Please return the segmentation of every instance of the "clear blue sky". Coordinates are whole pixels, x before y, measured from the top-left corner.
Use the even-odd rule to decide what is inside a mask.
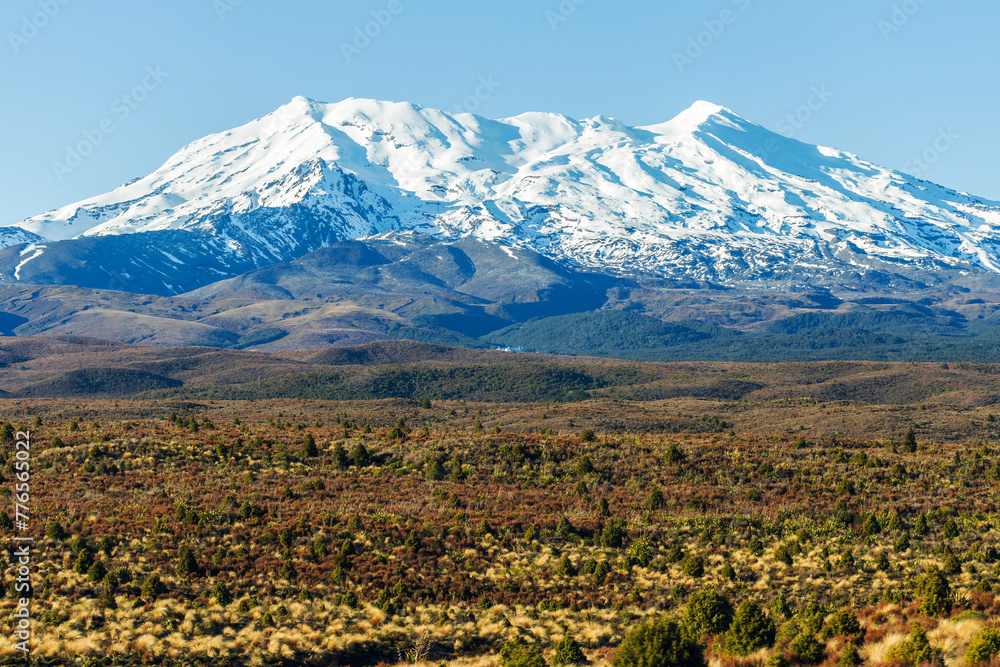
[[[204,135],[233,127],[265,114],[299,94],[325,101],[364,96],[448,109],[475,103],[478,113],[496,118],[533,110],[558,112],[579,118],[605,114],[638,126],[667,120],[699,98],[713,101],[765,126],[809,142],[841,148],[888,167],[918,169],[921,177],[999,201],[1000,39],[1000,5],[992,0],[710,0],[704,1],[512,0],[177,0],[157,2],[114,0],[4,0],[0,13],[0,79],[3,83],[0,124],[0,224],[10,224],[36,213],[106,191],[156,168],[181,146]],[[66,162],[66,148],[90,137],[96,146],[76,167],[56,175],[53,162]],[[375,37],[357,53],[342,50],[374,16],[388,24],[366,26]],[[483,100],[471,100],[482,78],[493,81],[495,89],[478,88]],[[927,151],[932,163],[913,166],[911,157]],[[787,114],[798,112],[799,120],[781,123]]]

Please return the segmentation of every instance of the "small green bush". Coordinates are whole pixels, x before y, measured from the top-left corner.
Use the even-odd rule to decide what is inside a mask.
[[[775,638],[776,630],[774,622],[764,612],[760,605],[755,600],[745,600],[738,607],[733,617],[731,625],[726,635],[725,648],[728,653],[735,655],[747,655],[759,649],[773,645]]]
[[[141,588],[141,597],[147,601],[151,601],[155,600],[157,596],[167,591],[159,576],[154,573],[149,575],[145,580]]]
[[[861,629],[860,623],[854,613],[848,609],[841,609],[834,613],[827,622],[822,631],[822,635],[823,639],[839,636],[852,637],[860,633]]]
[[[968,647],[964,660],[966,664],[975,664],[989,661],[994,657],[1000,654],[1000,630],[992,628],[985,628],[974,636]]]
[[[637,565],[643,567],[647,567],[652,560],[653,555],[648,540],[644,537],[640,537],[633,541],[629,546],[626,556],[626,561],[629,566]]]
[[[132,582],[133,574],[131,570],[128,566],[117,567],[113,572],[117,581],[122,584],[126,584]]]
[[[248,501],[242,504],[239,509],[239,513],[242,518],[247,519],[256,516],[262,516],[264,512],[262,508]]]
[[[854,644],[847,643],[837,663],[838,667],[860,667],[863,661],[857,648]]]
[[[336,441],[331,451],[331,464],[337,469],[346,469],[349,465],[349,461],[341,441]]]
[[[773,599],[771,606],[771,614],[772,618],[787,619],[792,615],[791,610],[784,595],[780,594]]]
[[[555,531],[556,534],[566,539],[572,539],[576,534],[575,528],[564,514],[557,524]]]
[[[682,566],[682,571],[688,576],[696,578],[700,577],[704,575],[704,559],[699,555],[693,554],[684,559]]]
[[[114,549],[114,544],[113,540],[109,537],[105,536],[100,539],[97,544],[98,549],[106,555],[104,556],[110,557]]]
[[[104,586],[99,597],[99,603],[107,609],[114,610],[118,608],[112,588]]]
[[[229,604],[233,601],[233,596],[228,587],[222,582],[217,582],[211,590],[211,596],[215,599],[217,604],[225,606]]]
[[[78,535],[69,541],[69,547],[71,551],[77,555],[80,555],[80,552],[88,550],[87,542],[87,538],[82,535]]]
[[[675,621],[662,618],[658,618],[630,629],[613,658],[613,667],[706,667],[702,647],[693,639],[688,636]]]
[[[87,574],[90,568],[93,564],[93,558],[89,551],[85,548],[79,550],[77,558],[74,567],[74,571],[78,574]]]
[[[800,663],[805,664],[816,664],[823,660],[824,654],[824,650],[823,646],[817,639],[815,635],[809,632],[801,632],[789,643],[788,648],[797,658]]]
[[[309,458],[318,456],[319,452],[314,438],[312,434],[307,434],[304,439],[300,451],[300,455],[304,458]]]
[[[919,625],[914,625],[907,640],[898,644],[890,651],[889,658],[903,661],[911,665],[918,665],[931,662],[943,662],[941,652],[932,648],[925,632]]]
[[[843,477],[835,486],[835,492],[839,495],[854,495],[855,491],[855,487],[854,482]]]
[[[515,637],[507,642],[501,650],[498,664],[502,667],[546,667],[546,663],[542,655],[541,649],[536,645],[532,644],[527,644],[521,637]]]
[[[587,662],[586,658],[579,644],[571,634],[566,632],[561,640],[557,643],[551,663],[553,667],[557,667],[562,665],[583,664]]]
[[[404,418],[400,418],[396,425],[391,430],[389,433],[389,439],[402,440],[412,431],[406,424]]]
[[[293,543],[295,538],[294,534],[290,528],[287,527],[283,529],[279,535],[279,543],[283,549],[290,549]]]
[[[455,453],[452,458],[450,463],[451,469],[450,477],[455,480],[463,480],[465,477],[465,472],[463,466],[463,462],[459,453]]]
[[[691,596],[683,617],[683,625],[692,636],[699,637],[703,634],[716,634],[728,631],[733,620],[733,609],[729,600],[716,590],[714,586],[708,586]]]
[[[687,454],[673,443],[671,443],[664,455],[664,459],[668,464],[673,465],[681,463],[687,458]]]
[[[615,518],[608,521],[603,528],[600,537],[600,543],[602,547],[609,548],[618,548],[622,546],[625,536],[625,523],[623,519]]]
[[[358,468],[365,467],[371,462],[371,457],[367,449],[362,442],[358,442],[352,451],[351,458],[353,465],[357,466]]]
[[[176,567],[176,571],[177,575],[183,577],[198,571],[198,565],[193,551],[189,545],[182,545],[178,550],[178,561]]]
[[[781,545],[775,550],[774,555],[775,560],[789,566],[793,565],[793,557],[790,551],[786,545]]]
[[[424,474],[428,480],[437,481],[444,479],[445,475],[445,471],[443,466],[437,458],[429,456],[425,459]]]
[[[577,575],[577,568],[575,567],[567,554],[564,553],[556,569],[556,573],[565,577],[573,577]]]
[[[101,582],[107,574],[107,570],[101,561],[96,561],[88,568],[87,573],[88,579],[93,582]]]
[[[943,614],[951,609],[951,592],[950,585],[945,575],[935,567],[930,567],[917,583],[916,589],[917,595],[921,598],[920,611],[925,614],[932,616]]]
[[[873,536],[882,532],[882,527],[876,515],[872,512],[867,518],[863,524],[862,529],[862,534],[866,536]]]
[[[665,504],[665,499],[663,494],[659,487],[654,486],[650,491],[644,503],[644,508],[651,511],[660,510]]]
[[[46,523],[44,533],[46,538],[56,540],[63,540],[66,536],[66,532],[61,523],[57,521],[50,521]]]

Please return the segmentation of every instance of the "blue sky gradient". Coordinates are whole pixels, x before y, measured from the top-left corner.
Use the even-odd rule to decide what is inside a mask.
[[[788,0],[710,0],[705,2],[574,0],[479,1],[471,0],[291,0],[178,0],[158,3],[115,0],[6,0],[0,10],[0,76],[5,88],[0,113],[0,226],[106,191],[156,168],[185,143],[264,115],[299,94],[325,101],[370,97],[502,117],[529,111],[557,112],[580,118],[604,114],[636,126],[666,121],[700,98],[721,104],[766,127],[810,143],[832,146],[951,187],[999,201],[1000,40],[996,39],[1000,5],[984,0],[845,0],[834,2],[792,2]],[[87,156],[68,157],[82,141],[92,147]]]

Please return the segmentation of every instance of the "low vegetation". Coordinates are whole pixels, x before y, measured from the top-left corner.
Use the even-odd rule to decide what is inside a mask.
[[[786,407],[804,423],[782,432],[746,429],[751,414],[774,426],[785,402],[777,395],[764,405],[732,404],[741,416],[725,415],[725,402],[691,398],[645,401],[610,398],[528,404],[472,403],[431,398],[366,401],[275,400],[266,402],[5,400],[0,404],[9,426],[0,428],[0,473],[9,508],[0,512],[0,532],[12,536],[13,431],[30,429],[33,437],[34,657],[48,664],[357,665],[397,664],[512,665],[840,665],[980,664],[1000,656],[995,590],[1000,584],[1000,456],[991,421],[976,404],[951,409],[802,402]],[[847,437],[823,426],[831,415],[855,421],[914,415],[913,430],[899,423],[891,436]],[[7,550],[2,605],[14,611],[12,554]],[[24,661],[7,643],[1,661]]]

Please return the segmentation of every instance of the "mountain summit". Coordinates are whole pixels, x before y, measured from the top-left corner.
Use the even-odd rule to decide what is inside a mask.
[[[411,104],[352,98],[330,105],[298,96],[266,117],[186,145],[156,171],[105,194],[0,228],[0,280],[30,283],[65,283],[168,294],[179,293],[351,239],[398,231],[414,231],[448,240],[467,236],[533,250],[564,263],[609,273],[703,280],[731,284],[764,280],[798,285],[860,282],[874,276],[883,284],[901,275],[932,283],[944,276],[1000,272],[1000,204],[961,193],[863,161],[854,155],[802,143],[772,132],[720,106],[700,101],[665,123],[637,128],[603,116],[582,120],[545,112],[494,120],[471,114],[452,114]]]

